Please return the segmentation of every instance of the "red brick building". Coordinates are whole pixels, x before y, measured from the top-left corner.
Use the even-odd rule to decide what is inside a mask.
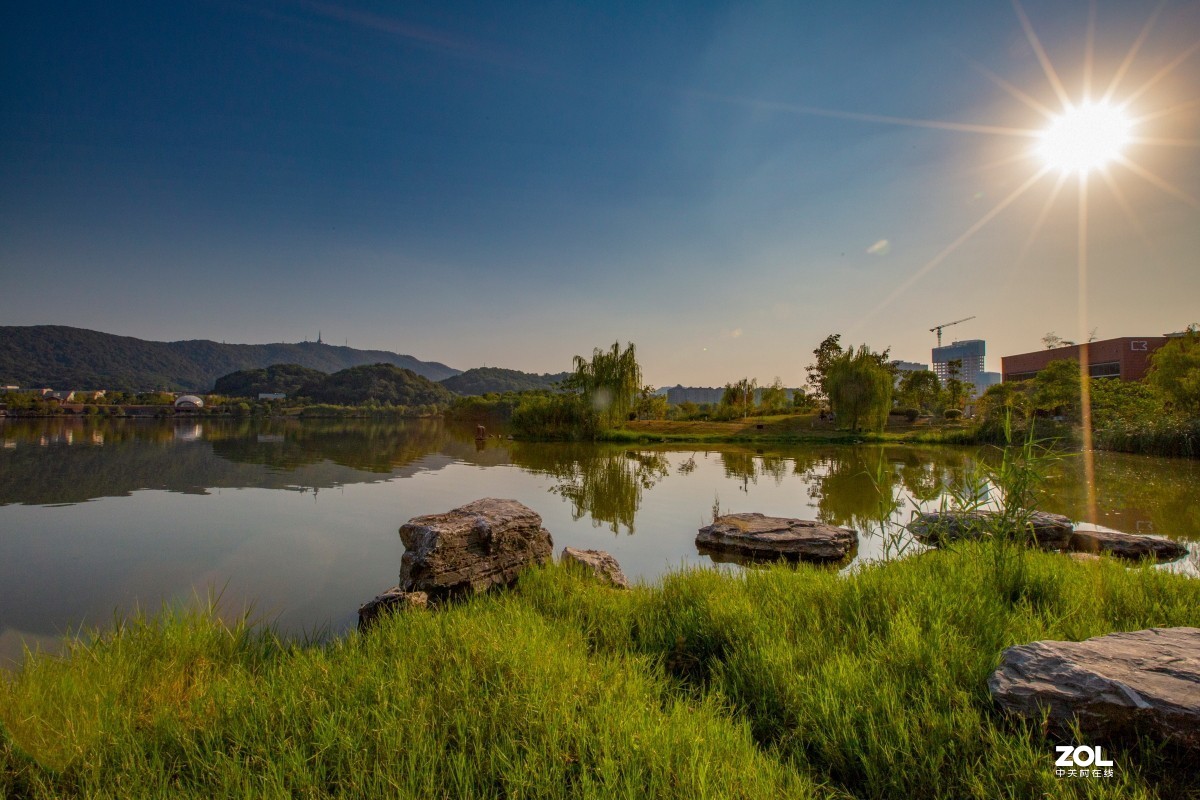
[[[1009,356],[1001,357],[1003,382],[1019,381],[1031,378],[1053,361],[1066,359],[1080,361],[1080,350],[1086,348],[1090,374],[1093,378],[1114,377],[1130,381],[1143,379],[1148,369],[1150,355],[1169,341],[1170,337],[1157,336],[1153,337],[1124,337]]]

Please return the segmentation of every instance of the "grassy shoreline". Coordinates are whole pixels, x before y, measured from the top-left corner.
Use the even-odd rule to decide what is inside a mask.
[[[1086,563],[990,541],[867,567],[848,575],[808,566],[756,569],[733,575],[697,568],[624,592],[610,590],[557,565],[529,571],[512,591],[483,596],[441,612],[404,612],[365,636],[354,633],[324,644],[291,643],[245,624],[226,627],[205,612],[168,612],[72,647],[66,658],[34,657],[0,684],[0,795],[16,797],[128,796],[671,797],[1169,798],[1200,792],[1197,765],[1145,741],[1116,743],[1116,777],[1081,781],[1054,777],[1054,739],[1037,726],[1002,718],[991,704],[985,682],[1005,646],[1041,639],[1073,639],[1155,626],[1200,625],[1200,581],[1148,568],[1129,569],[1108,559]]]
[[[883,433],[841,430],[833,420],[820,420],[817,414],[757,416],[731,422],[651,420],[629,421],[619,428],[602,432],[596,440],[611,442],[659,442],[824,443],[841,444],[889,442],[975,444],[981,443],[975,426],[959,421],[940,421],[935,423],[927,419],[912,424],[902,417],[891,417]]]

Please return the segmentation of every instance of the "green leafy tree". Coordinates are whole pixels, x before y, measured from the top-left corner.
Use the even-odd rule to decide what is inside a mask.
[[[960,380],[962,365],[961,359],[954,359],[947,362],[947,378],[943,385],[942,398],[944,407],[948,409],[961,410],[970,398],[973,388],[970,384]]]
[[[727,409],[731,409],[738,414],[746,417],[753,410],[757,388],[757,379],[744,378],[735,383],[726,384],[720,405]]]
[[[893,373],[885,364],[886,354],[873,353],[865,344],[856,349],[850,349],[833,359],[829,364],[825,374],[826,388],[831,405],[840,420],[852,431],[858,431],[862,427],[876,431],[882,431],[890,409],[893,387]]]
[[[1147,383],[1121,380],[1117,378],[1101,378],[1089,380],[1093,428],[1100,429],[1116,424],[1123,425],[1140,425],[1159,418],[1163,410],[1163,396],[1152,386]]]
[[[777,376],[770,386],[763,388],[760,400],[760,406],[763,413],[769,414],[782,412],[788,405],[787,389],[783,386],[781,379]]]
[[[932,412],[938,409],[941,388],[939,380],[934,372],[927,370],[908,372],[901,378],[897,391],[900,404],[906,407],[919,409],[926,412]]]
[[[985,422],[1003,422],[1007,417],[1018,422],[1027,418],[1031,409],[1032,384],[1028,381],[998,383],[989,387],[979,399],[978,406],[978,416]]]
[[[843,355],[844,351],[840,344],[840,334],[831,334],[825,338],[813,352],[815,361],[806,368],[808,375],[808,382],[820,398],[829,398],[826,384],[828,371],[831,364],[835,359]]]
[[[816,399],[811,395],[805,392],[803,388],[798,388],[793,392],[792,401],[792,406],[794,411],[808,411],[816,408]]]
[[[1173,339],[1151,355],[1151,370],[1147,377],[1148,382],[1160,391],[1176,410],[1188,416],[1200,416],[1200,337],[1198,326],[1193,324],[1184,336]]]
[[[641,368],[637,361],[635,345],[629,342],[623,351],[615,341],[611,348],[606,351],[595,347],[591,361],[577,355],[573,359],[573,373],[564,381],[564,386],[581,394],[589,407],[593,410],[601,427],[612,428],[620,421],[624,421],[633,409],[642,386]]]
[[[1033,403],[1038,410],[1055,413],[1060,413],[1073,419],[1079,419],[1081,388],[1079,363],[1068,358],[1051,362],[1034,377]]]
[[[639,419],[660,420],[667,417],[669,407],[666,395],[656,394],[654,386],[646,385],[639,394],[635,406],[635,413]]]

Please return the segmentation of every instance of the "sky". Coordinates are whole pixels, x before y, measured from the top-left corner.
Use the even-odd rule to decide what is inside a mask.
[[[1200,3],[1046,2],[580,3],[339,2],[332,0],[123,1],[8,3],[0,13],[0,325],[66,324],[152,340],[204,339],[251,343],[312,340],[402,352],[462,369],[483,365],[555,373],[594,348],[632,340],[651,385],[718,385],[744,377],[801,385],[814,348],[830,332],[908,361],[929,362],[935,325],[973,316],[943,336],[986,339],[989,369],[999,370],[999,356],[1039,349],[1047,331],[1069,338],[1158,335],[1200,320]],[[1045,165],[1036,136],[1069,101],[1103,96],[1118,76],[1111,98],[1137,120],[1122,162],[1082,179]]]

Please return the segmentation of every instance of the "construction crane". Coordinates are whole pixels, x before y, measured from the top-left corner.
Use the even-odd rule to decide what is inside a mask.
[[[937,335],[938,347],[942,346],[942,328],[958,324],[976,318],[974,315],[958,320],[938,325],[930,329],[930,332],[936,332]]]

